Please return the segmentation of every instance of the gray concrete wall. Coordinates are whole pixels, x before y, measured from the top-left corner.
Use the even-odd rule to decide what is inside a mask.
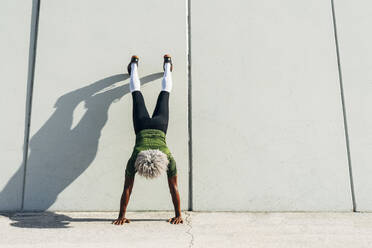
[[[177,68],[173,75],[175,83],[170,102],[171,107],[169,131],[167,137],[169,145],[178,163],[179,179],[183,207],[187,209],[188,181],[187,123],[186,28],[185,5],[183,1],[135,2],[111,1],[111,5],[101,1],[69,1],[46,1],[41,3],[38,45],[35,74],[30,139],[26,178],[25,210],[118,210],[124,179],[124,170],[134,144],[135,138],[132,122],[132,101],[128,86],[129,81],[126,66],[132,54],[137,54],[141,56],[139,71],[143,85],[143,91],[149,112],[153,111],[161,85],[163,53],[172,53]],[[166,176],[154,181],[147,181],[137,177],[129,209],[172,209]],[[170,20],[171,33],[161,27]],[[163,15],[166,7],[169,13]]]
[[[169,129],[167,139],[177,163],[183,209],[206,210],[263,211],[350,211],[357,206],[356,210],[372,210],[369,154],[371,140],[369,98],[370,38],[368,34],[372,6],[366,1],[351,2],[335,0],[335,12],[338,40],[335,36],[332,1],[244,1],[240,0],[224,1],[87,1],[41,1],[39,13],[31,7],[38,0],[26,4],[15,1],[0,2],[0,65],[0,76],[5,93],[1,99],[1,109],[6,117],[2,122],[0,190],[0,210],[17,210],[21,208],[24,187],[24,210],[118,210],[124,179],[124,169],[134,144],[134,135],[131,116],[132,100],[129,92],[126,66],[131,55],[138,54],[141,58],[139,70],[143,92],[149,112],[153,111],[161,82],[163,53],[172,54],[175,65]],[[137,176],[129,208],[133,210],[170,210],[172,206],[165,175],[154,181],[146,181]],[[32,28],[38,27],[36,58],[32,52]],[[28,151],[26,168],[22,160],[24,142]],[[34,58],[36,59],[34,77],[32,71]],[[35,21],[35,14],[39,14],[39,25]],[[26,104],[28,97],[32,97],[32,104]],[[354,175],[350,181],[350,167]],[[26,118],[31,109],[30,121]]]
[[[353,2],[342,0],[335,0],[335,7],[336,19],[340,52],[340,59],[345,98],[345,106],[349,135],[350,151],[355,190],[356,205],[357,211],[372,211],[372,169],[371,165],[372,161],[372,93],[372,47],[371,49],[372,37],[370,33],[372,18],[372,2],[359,0]]]
[[[0,210],[7,210],[12,209],[16,210],[21,208],[24,170],[23,161],[23,147],[24,141],[26,96],[28,76],[28,60],[30,40],[31,14],[32,1],[6,0],[0,2],[0,69],[0,78],[2,89],[2,94],[0,100],[0,110],[2,114],[0,125],[1,134],[0,145],[0,166],[1,170],[0,175]]]
[[[245,1],[216,1],[212,9],[203,1],[192,1],[192,96],[194,209],[199,210],[250,210],[254,211],[345,210],[352,209],[339,82],[330,2],[320,0],[308,2],[304,1]]]

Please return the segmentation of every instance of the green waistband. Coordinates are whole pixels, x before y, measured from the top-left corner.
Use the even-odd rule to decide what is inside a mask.
[[[137,145],[145,143],[149,143],[158,142],[166,144],[166,135],[163,131],[155,129],[143,129],[145,130],[141,130],[136,136],[136,143]]]
[[[145,137],[155,137],[153,136],[165,138],[166,136],[164,132],[160,130],[156,129],[143,129],[145,130],[141,130],[136,136],[136,138]]]

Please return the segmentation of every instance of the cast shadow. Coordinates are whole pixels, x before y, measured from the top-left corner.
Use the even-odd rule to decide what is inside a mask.
[[[68,225],[72,222],[99,223],[106,223],[111,224],[116,219],[106,218],[75,218],[62,214],[61,214],[48,211],[40,213],[39,212],[35,213],[30,212],[28,213],[15,213],[1,214],[7,217],[13,221],[10,225],[15,227],[24,228],[52,229],[55,228],[72,228]],[[167,222],[167,219],[130,219],[131,222]]]
[[[27,161],[25,187],[24,209],[27,211],[46,211],[56,200],[58,195],[69,185],[85,171],[96,157],[101,131],[108,119],[108,110],[112,103],[118,100],[130,92],[128,84],[116,87],[112,84],[125,80],[129,78],[129,74],[118,74],[97,81],[89,85],[70,92],[58,98],[55,104],[55,110],[48,120],[42,126],[32,137],[29,142],[29,151]],[[24,168],[23,163],[15,174],[14,174],[0,193],[0,199],[7,199],[17,197],[17,192],[19,192],[19,179],[23,177]],[[85,103],[86,112],[77,124],[72,127],[74,110],[81,103]],[[155,73],[141,78],[141,84],[143,85],[162,77],[163,73]]]

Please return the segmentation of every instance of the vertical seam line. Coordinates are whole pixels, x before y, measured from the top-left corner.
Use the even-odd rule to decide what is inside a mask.
[[[331,0],[332,17],[333,21],[334,36],[335,42],[337,59],[338,71],[340,90],[343,115],[344,128],[346,145],[347,153],[348,165],[350,184],[353,208],[353,212],[357,211],[356,207],[356,203],[354,185],[351,159],[350,144],[348,128],[347,117],[345,102],[344,90],[343,85],[343,80],[341,66],[340,52],[338,38],[337,28],[336,17],[335,13],[334,0]]]
[[[188,206],[188,210],[191,211],[193,210],[193,164],[192,141],[192,89],[191,66],[191,0],[186,0],[187,4],[187,9],[186,7],[187,15],[187,59],[188,67],[187,65],[188,83],[188,136],[189,164],[189,185]]]
[[[28,151],[29,145],[30,127],[32,104],[33,91],[35,68],[36,53],[37,45],[38,30],[39,20],[40,4],[40,0],[33,0],[32,4],[31,23],[30,37],[29,54],[28,66],[27,89],[26,103],[25,120],[24,140],[23,163],[23,183],[22,192],[21,211],[24,211],[25,191],[27,165]]]

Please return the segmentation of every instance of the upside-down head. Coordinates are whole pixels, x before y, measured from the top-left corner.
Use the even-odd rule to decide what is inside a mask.
[[[167,171],[167,169],[169,162],[167,155],[161,151],[157,149],[147,149],[149,150],[145,150],[138,153],[135,163],[135,168],[139,175],[143,176],[148,179],[152,179],[157,177],[161,175],[162,173]]]

